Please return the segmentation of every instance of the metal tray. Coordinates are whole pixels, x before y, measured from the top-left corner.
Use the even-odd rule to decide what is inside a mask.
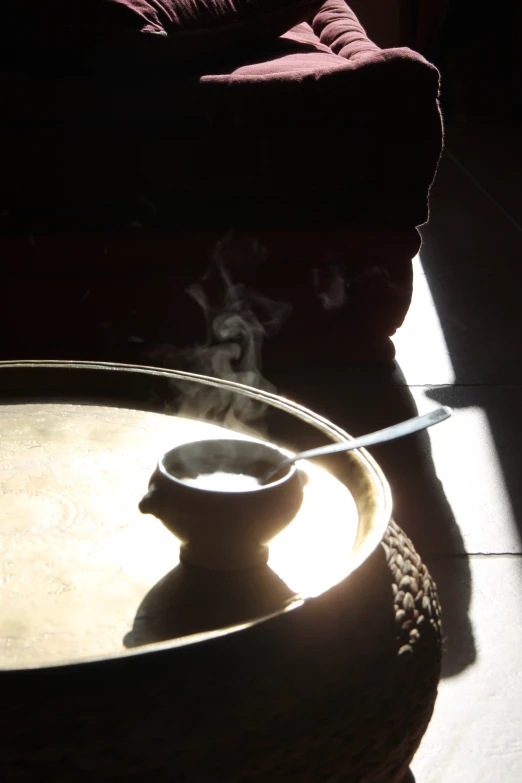
[[[99,662],[204,643],[224,634],[236,633],[300,607],[348,577],[379,544],[391,516],[391,499],[387,482],[373,459],[363,449],[303,466],[308,478],[303,507],[289,527],[271,543],[269,567],[237,574],[198,573],[179,564],[177,540],[154,518],[140,515],[137,506],[160,454],[180,442],[206,437],[241,436],[266,438],[294,451],[312,439],[337,441],[350,437],[332,423],[289,400],[237,384],[181,372],[134,366],[92,363],[40,361],[0,364],[0,670],[23,670]],[[256,427],[243,428],[238,417],[230,418],[238,400],[264,407],[264,416]],[[223,422],[200,416],[205,409],[216,410],[215,395],[221,395]]]

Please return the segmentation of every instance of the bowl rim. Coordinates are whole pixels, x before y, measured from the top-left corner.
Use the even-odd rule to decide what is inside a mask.
[[[252,442],[279,454],[284,458],[284,452],[273,444],[252,438],[206,438],[199,441],[189,441],[179,444],[162,455],[158,461],[157,468],[164,478],[187,491],[204,494],[209,493],[215,496],[227,496],[240,497],[264,492],[264,494],[287,483],[297,472],[296,463],[286,467],[286,474],[278,480],[241,490],[225,490],[221,491],[212,487],[196,486],[187,483],[170,473],[166,466],[165,461],[169,455],[188,446],[197,444],[217,442],[225,443],[231,441],[238,443]]]

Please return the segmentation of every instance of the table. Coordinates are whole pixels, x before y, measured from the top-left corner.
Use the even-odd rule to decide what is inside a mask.
[[[266,435],[297,448],[296,424],[333,440],[348,437],[337,427],[294,403],[221,382],[180,373],[128,366],[68,363],[0,363],[0,473],[2,484],[0,527],[4,581],[0,630],[0,744],[0,777],[4,780],[139,780],[300,781],[401,781],[429,721],[436,694],[440,662],[440,616],[434,584],[411,543],[390,518],[389,488],[377,465],[363,452],[347,452],[341,459],[306,466],[309,481],[302,512],[271,547],[269,568],[223,577],[178,565],[175,541],[155,520],[139,516],[134,509],[156,459],[173,441],[224,433],[220,425],[190,418],[188,387],[250,399],[266,406]]]

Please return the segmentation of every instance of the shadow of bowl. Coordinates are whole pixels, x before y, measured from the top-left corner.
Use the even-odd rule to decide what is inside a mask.
[[[132,630],[124,638],[125,647],[130,648],[242,624],[279,611],[296,595],[268,565],[260,565],[250,569],[230,571],[205,569],[181,562],[151,589],[138,608]]]

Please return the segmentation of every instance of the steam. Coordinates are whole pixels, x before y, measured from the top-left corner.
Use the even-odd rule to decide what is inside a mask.
[[[313,284],[317,295],[321,303],[325,310],[330,311],[338,310],[344,306],[347,296],[347,289],[349,285],[345,280],[345,269],[343,264],[335,264],[325,267],[313,269]]]
[[[316,294],[323,307],[327,311],[338,311],[350,302],[350,298],[356,296],[363,288],[384,289],[391,295],[404,296],[408,289],[408,284],[401,285],[393,282],[389,270],[382,266],[376,265],[367,268],[346,280],[346,264],[331,264],[313,269],[312,278]]]
[[[167,358],[189,371],[219,379],[236,382],[265,391],[275,391],[274,387],[262,374],[262,350],[265,339],[276,335],[291,312],[291,305],[270,300],[244,284],[234,282],[232,270],[245,263],[257,265],[266,259],[266,251],[252,238],[245,245],[245,238],[230,232],[215,247],[211,266],[205,275],[185,291],[200,307],[206,320],[206,337],[204,342],[187,349],[177,349],[172,346],[161,346],[153,355]],[[195,383],[181,381],[174,384],[182,394],[181,414],[221,423],[233,429],[246,429],[264,415],[265,403],[223,389],[203,386]]]

